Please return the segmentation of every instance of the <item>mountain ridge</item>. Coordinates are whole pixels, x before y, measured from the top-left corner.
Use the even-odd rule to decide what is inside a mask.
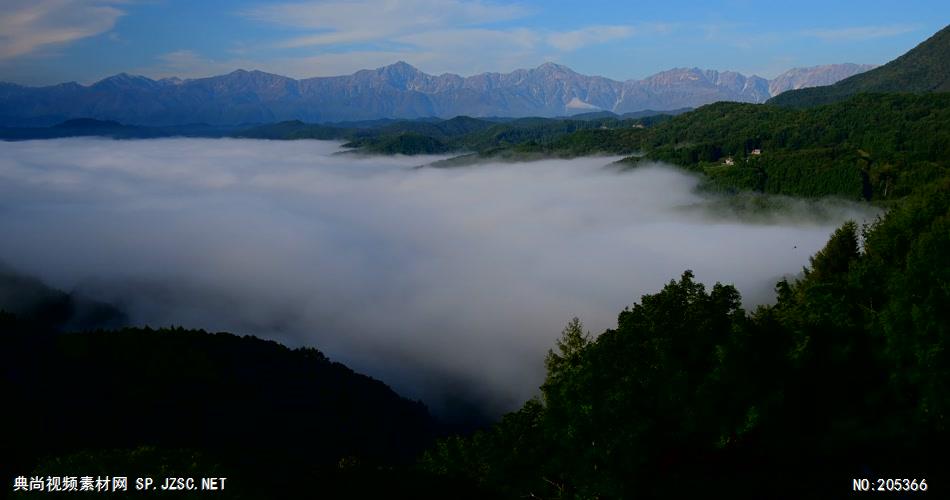
[[[28,87],[0,82],[0,125],[49,125],[75,118],[113,120],[132,125],[173,125],[201,122],[217,125],[270,122],[298,119],[310,122],[325,122],[393,118],[406,119],[426,117],[477,116],[562,116],[571,112],[608,111],[620,114],[650,109],[667,110],[695,107],[717,101],[764,102],[773,95],[772,81],[753,75],[697,68],[675,68],[638,80],[619,81],[600,76],[583,75],[566,66],[550,62],[531,69],[520,69],[507,73],[482,73],[464,77],[450,72],[432,76],[401,60],[391,65],[357,71],[349,75],[296,79],[263,71],[239,69],[226,74],[193,79],[167,78],[155,79],[121,72],[85,86],[73,82],[42,87]],[[809,79],[842,77],[863,67],[858,65],[830,65],[804,74],[795,83],[807,86]]]
[[[773,104],[792,107],[807,107],[837,102],[859,93],[895,93],[950,92],[950,24],[901,56],[875,69],[846,78],[830,85],[792,91],[774,97],[769,102]]]

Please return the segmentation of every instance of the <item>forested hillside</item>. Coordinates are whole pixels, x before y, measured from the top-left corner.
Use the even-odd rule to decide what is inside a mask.
[[[371,154],[407,154],[477,153],[482,157],[490,157],[497,153],[550,147],[565,136],[583,131],[604,130],[617,130],[654,125],[669,119],[672,115],[658,114],[633,118],[623,118],[609,113],[596,116],[587,116],[575,119],[527,118],[500,120],[479,119],[461,116],[446,120],[400,121],[375,125],[351,124],[324,125],[303,123],[298,121],[259,126],[235,132],[234,137],[293,140],[298,139],[340,139],[348,141],[343,145],[357,152]]]
[[[932,39],[891,65],[867,73],[868,81],[891,79],[902,93],[846,95],[831,104],[801,109],[769,105],[715,103],[649,128],[577,131],[544,144],[523,143],[513,149],[538,154],[569,156],[594,152],[639,154],[623,160],[632,169],[645,160],[667,161],[704,174],[705,187],[729,192],[752,191],[811,197],[831,195],[883,204],[889,209],[882,218],[863,228],[850,221],[837,230],[798,279],[776,283],[776,303],[747,312],[735,287],[718,283],[708,291],[689,270],[655,294],[645,295],[618,315],[617,327],[592,336],[575,318],[546,358],[547,376],[540,396],[475,436],[443,439],[424,456],[421,466],[432,474],[477,484],[502,498],[842,498],[854,494],[853,480],[864,478],[901,498],[948,496],[950,426],[950,265],[950,93],[910,93],[940,89],[950,58],[940,58]],[[899,86],[910,79],[927,87]],[[934,38],[946,40],[946,28]]]
[[[947,63],[950,58],[950,26],[947,26],[902,56],[878,68],[845,79],[832,85],[787,91],[769,100],[770,104],[793,107],[807,107],[837,102],[860,93],[898,92],[903,93],[950,92],[950,67]]]
[[[729,192],[748,191],[809,197],[836,196],[857,200],[882,201],[897,199],[947,174],[950,159],[950,93],[927,94],[864,94],[832,105],[800,110],[772,106],[722,102],[702,107],[697,110],[661,121],[649,127],[624,127],[585,129],[539,141],[521,142],[502,151],[495,150],[482,154],[489,157],[514,152],[528,155],[571,157],[590,154],[637,154],[623,161],[632,167],[644,160],[664,161],[704,174],[706,187]]]
[[[230,478],[228,498],[262,498],[270,496],[324,494],[332,496],[355,492],[367,497],[397,490],[414,495],[442,497],[438,481],[416,479],[410,465],[440,430],[422,403],[405,400],[384,384],[331,361],[315,348],[289,349],[273,341],[177,328],[129,328],[61,334],[52,328],[63,323],[49,321],[50,312],[66,317],[73,307],[64,295],[43,292],[48,304],[33,308],[36,316],[0,313],[1,362],[0,385],[10,411],[3,412],[4,439],[0,467],[12,475],[64,475],[218,476]]]
[[[950,162],[950,94],[901,95],[869,94],[854,97],[841,103],[804,110],[793,110],[771,106],[752,106],[730,103],[718,103],[672,120],[649,131],[642,144],[649,158],[671,162],[706,174],[713,185],[730,190],[748,190],[796,196],[835,196],[872,201],[897,199],[908,194],[914,189],[946,175]]]
[[[801,279],[776,284],[777,304],[744,312],[736,288],[719,284],[708,290],[689,272],[620,313],[616,328],[591,337],[577,320],[569,324],[546,360],[547,376],[540,396],[490,429],[473,436],[444,439],[424,457],[423,468],[443,477],[472,481],[505,498],[763,498],[841,498],[851,493],[852,478],[905,478],[929,485],[928,498],[947,495],[950,400],[950,306],[950,178],[944,178],[906,200],[869,228],[846,223],[814,257]]]

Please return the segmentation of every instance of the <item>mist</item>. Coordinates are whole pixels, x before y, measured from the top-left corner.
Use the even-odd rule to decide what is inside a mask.
[[[311,345],[356,370],[380,378],[408,397],[423,399],[437,413],[470,404],[490,416],[515,408],[535,393],[543,378],[543,357],[570,318],[577,315],[594,335],[615,325],[617,314],[645,293],[653,293],[688,268],[704,283],[735,283],[748,307],[772,301],[775,281],[797,274],[841,222],[870,220],[876,213],[866,207],[843,202],[779,200],[778,209],[752,213],[696,189],[700,179],[668,166],[653,165],[622,172],[604,157],[483,165],[455,169],[413,168],[441,157],[366,157],[341,153],[338,142],[177,139],[126,141],[86,138],[0,143],[0,263],[55,287],[118,306],[134,325],[179,326],[268,337],[292,346]]]

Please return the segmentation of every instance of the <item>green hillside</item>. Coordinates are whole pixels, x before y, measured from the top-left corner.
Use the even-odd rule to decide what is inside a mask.
[[[950,328],[950,278],[946,258],[950,250],[950,97],[947,68],[950,32],[946,29],[893,63],[835,86],[795,93],[774,105],[715,103],[649,128],[574,131],[546,141],[522,143],[507,149],[551,156],[640,151],[623,161],[632,169],[647,160],[663,160],[703,174],[706,187],[730,192],[753,191],[810,197],[832,195],[887,204],[889,210],[881,219],[863,228],[850,221],[837,230],[798,279],[776,283],[776,303],[745,312],[737,288],[721,283],[708,290],[688,271],[655,294],[645,295],[618,315],[617,326],[594,337],[575,319],[546,357],[547,376],[540,395],[484,432],[441,440],[421,461],[426,470],[449,479],[473,482],[503,498],[843,498],[853,494],[852,478],[889,476],[907,478],[905,496],[947,496],[950,435]]]
[[[218,476],[231,478],[228,498],[302,497],[315,491],[333,498],[360,492],[359,497],[374,497],[397,490],[422,499],[441,486],[430,478],[415,478],[411,466],[415,458],[441,431],[422,403],[402,398],[381,381],[359,374],[312,348],[292,348],[254,337],[176,328],[122,328],[68,331],[64,329],[115,324],[117,310],[49,288],[37,281],[0,269],[0,301],[18,312],[17,316],[0,310],[0,390],[16,408],[3,412],[0,422],[7,431],[0,455],[0,468],[13,475],[63,475]]]
[[[808,107],[840,101],[858,93],[873,92],[900,92],[904,93],[937,92],[950,92],[950,26],[948,26],[900,57],[878,68],[848,78],[833,85],[788,91],[768,100],[770,104],[793,107]]]
[[[814,197],[833,195],[857,200],[884,201],[899,198],[934,180],[945,176],[950,169],[950,94],[864,94],[830,105],[800,110],[779,107],[734,103],[716,103],[679,117],[648,131],[641,145],[650,159],[667,161],[705,174],[709,186],[728,191],[750,190],[774,194]]]
[[[449,479],[472,481],[502,498],[844,498],[853,492],[851,479],[886,474],[927,485],[927,496],[946,498],[950,407],[950,271],[945,260],[950,248],[950,179],[945,179],[909,198],[863,232],[852,221],[838,229],[798,280],[778,282],[776,304],[745,312],[737,288],[719,283],[708,290],[689,272],[619,313],[616,327],[592,337],[577,320],[570,323],[546,359],[547,375],[540,398],[529,401],[484,433],[441,440],[423,459],[425,469]]]

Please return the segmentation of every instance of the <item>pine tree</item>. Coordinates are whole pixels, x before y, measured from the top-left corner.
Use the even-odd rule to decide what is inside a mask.
[[[582,352],[591,342],[590,334],[584,332],[582,322],[575,316],[562,331],[560,338],[556,342],[557,352],[549,350],[545,360],[545,365],[547,369],[547,383],[551,382],[568,369],[578,364]]]

